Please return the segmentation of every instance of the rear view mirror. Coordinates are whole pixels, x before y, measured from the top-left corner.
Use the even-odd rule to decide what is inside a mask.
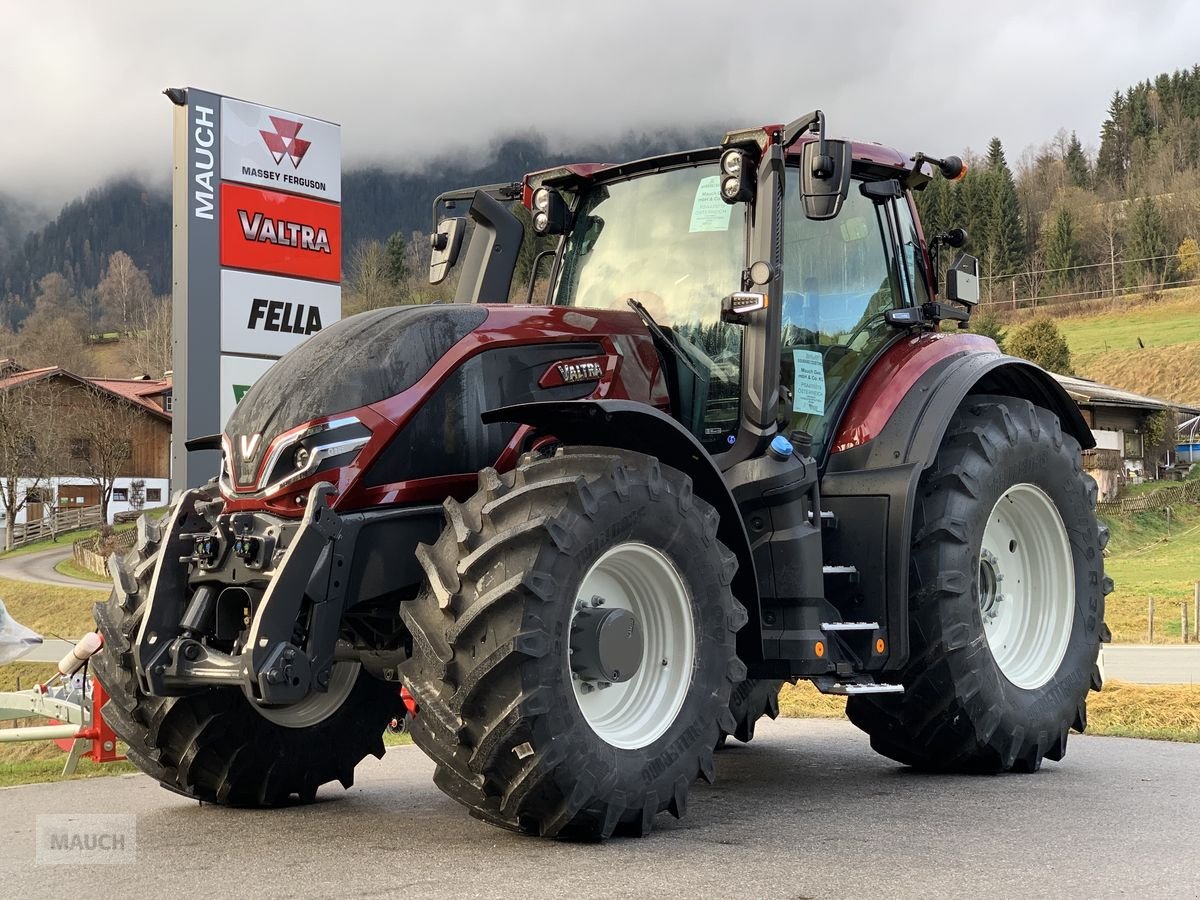
[[[959,252],[947,273],[946,282],[946,293],[947,299],[971,306],[977,305],[980,296],[979,283],[979,263],[976,258],[967,254]]]
[[[432,251],[430,261],[429,284],[437,284],[444,280],[457,260],[462,243],[467,219],[460,217],[444,219],[437,225],[437,230],[430,238]]]
[[[807,218],[815,220],[831,219],[837,216],[848,193],[851,170],[851,147],[845,140],[815,140],[804,144],[801,156],[801,181],[800,188]],[[824,155],[819,151],[824,143]]]

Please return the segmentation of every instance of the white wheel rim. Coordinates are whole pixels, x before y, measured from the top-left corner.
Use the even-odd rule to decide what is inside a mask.
[[[582,580],[571,618],[572,625],[580,609],[593,608],[593,597],[603,601],[599,608],[620,608],[630,611],[637,620],[643,636],[643,650],[637,672],[627,681],[609,684],[582,679],[567,665],[577,705],[591,729],[610,745],[623,749],[636,749],[650,745],[665,733],[680,712],[692,680],[695,652],[694,622],[690,592],[671,561],[662,552],[638,542],[625,542],[610,549],[595,562]]]
[[[1065,655],[1072,628],[1075,599],[1073,557],[1063,520],[1050,497],[1041,488],[1025,482],[1010,487],[994,505],[983,534],[977,587],[985,637],[1001,674],[1017,687],[1028,690],[1038,689],[1053,679]]]
[[[353,689],[361,669],[361,663],[352,660],[335,662],[326,692],[312,691],[303,699],[291,705],[270,707],[254,704],[256,709],[263,717],[276,724],[290,728],[307,728],[320,723],[336,712],[343,704]]]

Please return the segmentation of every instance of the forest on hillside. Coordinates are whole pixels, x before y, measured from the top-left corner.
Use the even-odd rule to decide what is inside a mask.
[[[42,278],[51,274],[61,275],[94,326],[100,325],[97,291],[113,252],[122,251],[144,272],[154,293],[167,293],[170,287],[171,211],[169,191],[150,189],[132,177],[111,182],[66,205],[54,221],[20,238],[19,228],[29,221],[25,210],[0,198],[0,326],[17,330],[34,311]],[[499,142],[482,164],[456,162],[423,172],[397,172],[378,167],[350,170],[343,174],[343,223],[346,266],[364,243],[386,241],[390,235],[429,231],[432,199],[443,190],[516,179],[524,173],[563,162],[565,158],[605,161],[618,161],[712,142],[713,133],[700,131],[626,135],[608,143],[577,147],[568,152],[551,150],[546,139],[536,133]]]
[[[993,138],[983,155],[968,155],[968,174],[956,183],[935,179],[917,199],[927,235],[960,225],[968,228],[968,249],[982,260],[985,298],[998,302],[1015,299],[1069,300],[1132,290],[1152,291],[1200,277],[1200,69],[1199,65],[1144,81],[1112,96],[1095,157],[1089,156],[1078,134],[1061,131],[1040,147],[1027,149],[1013,165],[999,138]]]

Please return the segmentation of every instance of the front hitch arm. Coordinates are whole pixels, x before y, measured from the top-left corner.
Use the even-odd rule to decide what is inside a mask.
[[[197,510],[197,502],[204,499],[200,491],[185,492],[165,529],[162,554],[154,573],[135,649],[136,666],[144,691],[157,696],[181,695],[202,687],[239,684],[251,699],[272,705],[296,702],[314,689],[323,691],[328,684],[348,581],[346,561],[337,544],[342,532],[340,517],[328,507],[327,498],[335,490],[329,483],[319,483],[309,491],[304,516],[256,608],[242,652],[237,657],[205,646],[183,626],[188,599],[188,566],[196,536],[210,527]],[[312,602],[307,641],[295,636],[305,596]]]

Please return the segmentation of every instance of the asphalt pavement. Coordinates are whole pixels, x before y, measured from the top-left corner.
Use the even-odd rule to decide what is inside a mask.
[[[199,893],[223,897],[733,897],[762,898],[1199,897],[1200,879],[1192,837],[1200,817],[1200,746],[1072,735],[1068,757],[1032,776],[940,777],[916,774],[872,753],[865,736],[843,721],[782,720],[762,723],[754,743],[720,752],[716,785],[693,787],[689,813],[681,822],[661,815],[651,836],[596,845],[559,843],[515,835],[476,821],[431,784],[432,765],[416,747],[392,748],[383,760],[363,763],[351,791],[325,786],[314,806],[268,811],[229,810],[187,801],[138,775],[0,789],[0,882],[7,897],[61,898],[65,891],[94,898]],[[136,862],[78,868],[34,865],[38,815],[132,813],[136,830]]]
[[[1200,684],[1200,644],[1185,645],[1105,645],[1102,649],[1102,666],[1106,680],[1110,679],[1143,684]]]
[[[74,578],[60,573],[53,567],[72,554],[72,548],[68,545],[29,553],[0,558],[0,578],[45,584],[75,587],[85,587],[103,591],[107,589],[103,583]]]

